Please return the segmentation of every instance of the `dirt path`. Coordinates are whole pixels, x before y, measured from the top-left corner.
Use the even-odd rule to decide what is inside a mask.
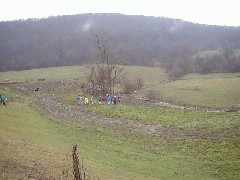
[[[60,82],[43,82],[23,84],[9,85],[8,88],[20,92],[31,105],[37,105],[40,112],[43,113],[52,119],[58,121],[69,121],[73,123],[78,123],[89,126],[98,126],[121,133],[130,133],[138,135],[149,135],[162,136],[168,138],[174,139],[183,138],[221,138],[227,138],[226,134],[215,132],[210,131],[207,129],[192,128],[190,129],[185,128],[183,129],[151,124],[145,124],[135,120],[122,119],[122,118],[99,117],[95,116],[84,107],[70,105],[59,101],[59,97],[63,94],[68,90],[78,88],[77,82],[59,81]],[[40,91],[35,91],[38,87]]]

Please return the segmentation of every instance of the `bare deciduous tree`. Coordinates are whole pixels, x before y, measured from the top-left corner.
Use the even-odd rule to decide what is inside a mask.
[[[125,56],[120,52],[119,51],[114,44],[114,40],[108,36],[109,35],[103,34],[95,33],[93,37],[94,37],[94,42],[96,45],[96,50],[94,60],[94,62],[89,66],[90,72],[87,77],[87,81],[91,84],[92,91],[101,87],[105,87],[108,91],[110,93],[114,93],[114,89],[118,79],[123,71],[124,68],[123,63],[125,59]]]

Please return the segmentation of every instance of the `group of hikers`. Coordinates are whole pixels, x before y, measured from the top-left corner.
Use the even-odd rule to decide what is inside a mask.
[[[110,94],[106,94],[107,105],[108,104],[113,104],[117,105],[115,104],[120,103],[120,94],[119,96],[113,95],[111,96]],[[99,98],[99,103],[102,104],[103,98],[103,97],[101,94]]]
[[[79,106],[80,105],[88,105],[89,104],[89,100],[86,96],[85,98],[79,95],[78,95],[76,99]],[[91,104],[94,104],[94,96],[91,96]]]
[[[6,101],[7,99],[5,95],[4,94],[0,94],[0,106],[2,103],[5,107],[6,105]]]
[[[100,95],[99,98],[99,104],[102,104],[103,100],[104,102],[105,100],[106,99],[108,105],[109,104],[113,104],[117,105],[115,104],[120,103],[120,94],[119,96],[113,95],[112,96],[109,94],[105,94],[107,95]],[[78,95],[76,99],[78,105],[88,105],[90,103],[92,104],[95,104],[95,100],[93,95],[92,97],[91,95],[90,102],[89,101],[90,100],[86,97],[82,97],[81,95]],[[103,98],[105,97],[107,98]]]

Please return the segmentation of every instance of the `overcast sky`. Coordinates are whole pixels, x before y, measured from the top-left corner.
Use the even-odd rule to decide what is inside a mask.
[[[0,0],[0,21],[34,18],[40,18],[61,15],[67,15],[87,13],[119,13],[129,15],[139,15],[175,18],[202,24],[217,25],[236,26],[240,26],[240,19],[239,0]]]

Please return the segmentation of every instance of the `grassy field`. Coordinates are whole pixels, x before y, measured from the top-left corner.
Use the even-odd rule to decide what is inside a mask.
[[[178,139],[177,141],[169,142],[165,139],[154,137],[144,137],[128,135],[121,135],[99,128],[91,129],[66,123],[58,123],[45,118],[35,112],[25,104],[14,103],[10,104],[6,107],[1,107],[0,123],[1,131],[0,141],[1,145],[0,151],[1,155],[0,160],[1,164],[0,169],[1,174],[10,179],[23,177],[28,175],[36,163],[34,174],[40,176],[60,175],[62,170],[71,170],[71,145],[76,142],[79,148],[80,154],[83,157],[84,167],[89,174],[93,177],[98,177],[102,179],[196,179],[216,179],[220,178],[235,179],[239,176],[239,149],[234,145],[235,141],[221,141],[199,140],[191,141],[191,139]]]
[[[61,179],[63,170],[71,172],[71,147],[74,143],[78,144],[80,154],[83,159],[84,170],[94,179],[100,178],[101,179],[238,179],[240,170],[239,153],[240,133],[235,137],[227,139],[221,139],[190,138],[171,137],[173,138],[150,136],[145,136],[129,134],[121,134],[95,126],[91,127],[73,124],[65,122],[59,123],[45,117],[39,114],[26,103],[13,102],[9,102],[7,107],[0,106],[0,170],[0,177],[3,179],[26,179],[30,175],[34,175],[35,178],[50,177]],[[231,132],[235,127],[239,127],[239,113],[231,113],[227,114],[219,113],[212,113],[182,112],[177,110],[163,109],[155,109],[142,107],[128,106],[119,106],[118,110],[113,106],[96,105],[94,108],[106,112],[121,112],[123,118],[138,119],[141,115],[135,116],[145,108],[141,121],[148,122],[150,118],[152,123],[163,124],[180,128],[184,128],[205,127],[212,131],[227,133]],[[159,122],[154,122],[155,117],[160,115]],[[10,97],[14,95],[6,91]]]
[[[240,116],[239,112],[225,113],[198,112],[164,108],[153,106],[149,107],[145,106],[121,105],[114,106],[98,105],[83,107],[92,112],[96,116],[114,117],[128,119],[148,124],[153,124],[184,131],[196,130],[196,136],[189,136],[183,137],[175,135],[168,136],[142,135],[136,135],[129,133],[120,133],[113,130],[109,130],[96,125],[88,126],[81,124],[72,124],[68,122],[57,122],[40,114],[27,102],[21,102],[19,98],[14,98],[14,102],[8,102],[6,106],[0,105],[0,179],[27,179],[32,176],[37,179],[51,177],[58,179],[67,179],[65,172],[69,172],[68,179],[73,179],[70,175],[72,171],[71,148],[73,144],[77,143],[85,172],[90,175],[92,179],[189,179],[240,179],[240,153],[239,149],[240,139]],[[191,74],[180,80],[169,82],[162,84],[162,80],[166,78],[166,74],[160,68],[153,68],[126,66],[129,77],[135,78],[142,77],[144,81],[143,93],[150,89],[154,89],[162,96],[175,102],[198,106],[221,108],[230,106],[239,107],[239,96],[240,74],[217,74],[205,75]],[[9,79],[14,81],[18,77],[18,81],[33,80],[40,78],[46,78],[46,80],[75,79],[83,77],[86,69],[82,67],[62,67],[28,71],[0,73],[0,79]],[[66,91],[61,88],[61,97],[65,103],[75,104],[75,96],[79,93],[75,89]],[[0,85],[0,92],[5,94],[9,97],[17,97],[17,95]],[[213,136],[200,136],[203,130]]]
[[[166,82],[167,78],[167,73],[166,75],[165,71],[158,67],[154,67],[138,66],[126,66],[125,71],[127,72],[127,76],[131,77],[133,79],[142,78],[144,82],[144,84],[143,88],[146,88],[158,85],[161,82],[165,80]]]
[[[65,66],[63,67],[56,67],[48,68],[36,69],[20,71],[16,71],[0,72],[0,81],[7,79],[11,81],[19,81],[23,82],[28,81],[36,81],[37,79],[54,80],[62,80],[75,79],[82,78],[84,75],[86,71],[86,70],[85,66]]]
[[[48,68],[36,69],[20,71],[16,71],[0,72],[0,80],[8,79],[11,81],[35,81],[38,79],[45,79],[50,81],[55,80],[70,80],[74,79],[83,78],[84,77],[86,72],[88,71],[87,66],[66,66],[62,67],[56,67]],[[136,78],[141,77],[145,80],[147,85],[155,84],[157,82],[161,80],[161,78],[165,76],[165,75],[164,71],[159,68],[155,68],[140,66],[125,66],[125,71],[126,75],[132,78]]]
[[[159,68],[155,68],[140,66],[126,66],[125,69],[126,75],[132,79],[142,78],[144,82],[143,90],[138,92],[144,94],[149,90],[154,90],[158,93],[161,98],[169,100],[174,102],[192,106],[206,107],[213,108],[227,108],[231,107],[240,108],[240,101],[239,103],[240,95],[240,73],[227,73],[219,74],[221,73],[203,75],[197,74],[190,74],[184,77],[180,80],[168,82],[167,75],[163,70]],[[45,79],[49,81],[54,80],[65,80],[80,79],[84,77],[88,69],[84,66],[70,66],[66,67],[50,68],[41,69],[37,69],[24,71],[14,72],[0,72],[0,80],[8,79],[12,81],[34,81],[41,78]]]
[[[166,126],[180,128],[209,128],[221,131],[224,129],[229,129],[229,130],[233,128],[239,124],[239,113],[216,113],[206,112],[186,111],[175,109],[164,108],[160,107],[138,106],[137,108],[133,105],[126,105],[122,104],[122,105],[113,106],[101,105],[88,106],[93,112],[97,112],[96,115],[103,115],[112,117],[116,117],[130,119],[138,121],[145,123],[165,125]]]
[[[223,74],[210,74],[206,75],[192,74],[186,76],[181,80],[171,82],[158,87],[155,89],[163,96],[174,101],[182,102],[182,103],[194,106],[203,106],[215,108],[220,108],[235,107],[240,108],[240,90],[239,92],[240,86],[240,73],[236,73],[230,74],[227,73]]]

